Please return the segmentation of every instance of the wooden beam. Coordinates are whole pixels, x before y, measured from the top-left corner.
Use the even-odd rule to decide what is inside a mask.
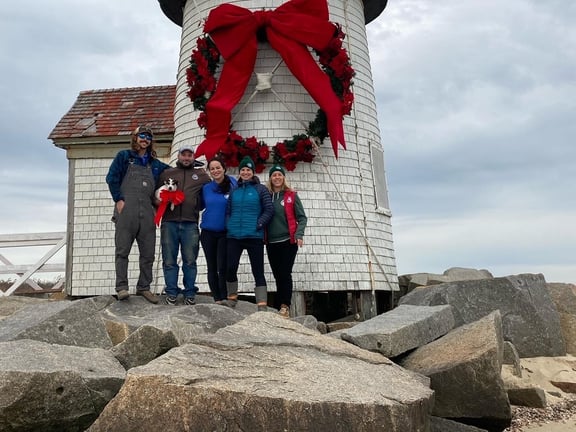
[[[38,233],[16,234],[8,234],[0,235],[0,248],[24,247],[48,245],[53,245],[65,238],[66,234],[65,232],[50,232],[46,233]]]

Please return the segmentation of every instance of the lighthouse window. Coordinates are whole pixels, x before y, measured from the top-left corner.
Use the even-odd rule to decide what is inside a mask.
[[[387,212],[388,214],[389,210],[388,193],[385,173],[384,164],[384,159],[383,150],[380,145],[375,145],[373,142],[370,147],[371,149],[372,168],[374,181],[375,195],[377,210]]]

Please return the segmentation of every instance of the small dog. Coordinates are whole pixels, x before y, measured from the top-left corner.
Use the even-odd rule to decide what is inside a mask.
[[[165,190],[170,192],[174,192],[178,189],[178,185],[177,181],[171,178],[168,178],[164,183],[164,184],[157,189],[155,193],[156,200],[159,202],[163,200],[161,198],[160,196],[161,192]],[[172,201],[171,204],[170,208],[173,212],[174,208],[174,204]]]
[[[163,185],[156,190],[155,195],[158,206],[154,220],[156,226],[159,226],[169,202],[171,211],[173,211],[176,205],[180,205],[184,202],[185,198],[183,191],[179,190],[177,185],[177,181],[171,178],[170,178],[165,181]]]

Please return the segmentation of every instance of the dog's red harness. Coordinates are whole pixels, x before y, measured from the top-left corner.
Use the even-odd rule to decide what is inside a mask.
[[[169,204],[177,205],[181,204],[184,200],[184,195],[183,191],[179,190],[171,191],[166,190],[162,190],[159,194],[160,199],[160,203],[156,212],[154,221],[157,227],[160,225],[161,220],[168,205]]]

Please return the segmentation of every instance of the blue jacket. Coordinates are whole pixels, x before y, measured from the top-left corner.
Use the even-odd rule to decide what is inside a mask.
[[[266,187],[260,183],[258,177],[253,177],[250,181],[244,182],[240,179],[238,183],[238,188],[232,192],[228,201],[227,210],[227,237],[239,239],[246,238],[264,238],[264,229],[269,223],[273,217],[274,211],[270,193]]]
[[[219,191],[219,186],[215,181],[205,184],[202,189],[201,200],[201,208],[205,209],[203,213],[200,228],[216,232],[222,232],[226,231],[226,210],[229,197],[232,192],[237,186],[237,182],[235,178],[228,176],[231,183],[231,189],[228,194],[224,194]]]
[[[145,157],[139,156],[134,150],[121,150],[114,159],[109,169],[106,179],[111,194],[114,202],[124,199],[121,194],[121,185],[127,171],[129,165],[133,164],[141,166],[145,166],[149,164],[151,167],[154,180],[157,184],[161,172],[170,167],[170,166],[155,158],[153,158],[147,153]]]

